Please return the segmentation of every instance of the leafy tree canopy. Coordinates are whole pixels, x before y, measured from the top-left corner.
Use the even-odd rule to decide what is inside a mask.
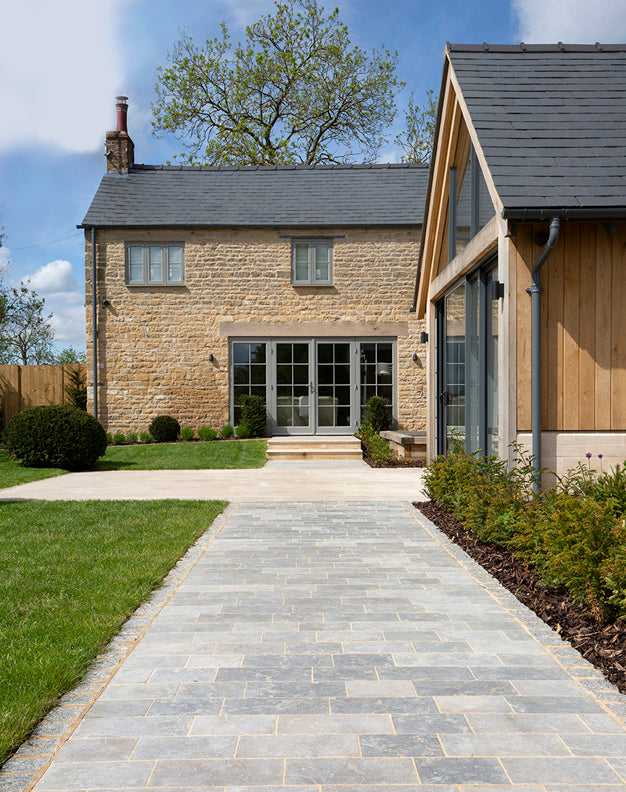
[[[50,323],[53,314],[44,315],[45,299],[40,297],[26,285],[8,288],[0,285],[0,304],[2,308],[0,312],[0,363],[43,364],[52,363],[54,359],[53,347],[54,331]]]
[[[190,164],[235,165],[308,164],[374,160],[384,140],[383,131],[394,121],[396,92],[402,85],[396,77],[397,53],[382,48],[369,54],[351,44],[348,29],[340,20],[337,8],[328,16],[316,0],[289,0],[275,3],[276,10],[246,28],[244,41],[233,44],[225,24],[221,23],[221,34],[198,47],[186,32],[168,55],[169,67],[159,69],[156,87],[157,99],[153,104],[153,130],[156,134],[173,133],[187,150],[176,158]]]
[[[428,164],[431,158],[434,136],[438,101],[432,89],[426,91],[426,99],[424,105],[419,105],[415,99],[415,94],[411,93],[405,117],[406,129],[396,137],[396,142],[402,150],[401,162]]]
[[[73,346],[69,346],[62,349],[54,358],[54,363],[57,365],[84,364],[86,361],[86,355],[85,351],[78,351]]]

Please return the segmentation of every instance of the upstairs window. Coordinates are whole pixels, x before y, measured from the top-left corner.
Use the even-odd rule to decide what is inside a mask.
[[[332,285],[332,242],[328,240],[294,240],[292,244],[292,284],[298,286],[313,286],[320,285],[325,286]]]
[[[126,284],[134,286],[159,286],[184,285],[184,246],[179,243],[128,243],[126,250]]]
[[[461,168],[454,167],[450,169],[450,198],[449,213],[451,221],[449,225],[449,261],[459,254],[469,242],[487,223],[493,216],[495,212],[474,148],[470,145],[467,156]]]

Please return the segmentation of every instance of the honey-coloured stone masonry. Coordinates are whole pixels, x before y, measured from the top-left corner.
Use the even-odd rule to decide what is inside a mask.
[[[184,426],[208,425],[218,428],[229,421],[229,333],[236,324],[237,336],[271,337],[320,335],[333,338],[358,337],[397,337],[397,413],[399,429],[420,430],[426,427],[426,346],[419,341],[424,325],[411,310],[421,229],[417,226],[390,228],[333,228],[185,229],[177,227],[150,230],[104,229],[96,230],[98,387],[98,417],[109,432],[145,431],[156,414],[171,414]],[[184,243],[184,286],[126,286],[126,244],[131,243]],[[291,267],[292,237],[333,238],[333,286],[292,286]],[[91,234],[86,232],[86,309],[89,410],[93,410]]]

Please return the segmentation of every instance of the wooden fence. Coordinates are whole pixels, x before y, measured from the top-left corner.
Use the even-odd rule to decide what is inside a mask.
[[[44,365],[0,365],[0,407],[1,425],[5,426],[13,415],[29,407],[64,403],[67,399],[64,387],[69,383],[68,376],[69,371],[79,365],[83,372],[86,367],[82,364],[73,364],[64,366]]]

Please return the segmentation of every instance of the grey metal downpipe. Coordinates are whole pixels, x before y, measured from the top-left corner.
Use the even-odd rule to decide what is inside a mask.
[[[531,294],[531,320],[532,324],[531,339],[532,424],[532,447],[534,479],[533,484],[533,492],[538,493],[540,486],[540,473],[542,465],[541,454],[541,297],[542,289],[540,279],[540,270],[557,243],[560,231],[560,221],[559,217],[553,217],[550,222],[549,236],[548,240],[540,252],[532,268],[531,274],[532,284],[526,291]]]
[[[97,353],[97,268],[96,245],[96,228],[92,226],[91,231],[92,274],[92,333],[93,377],[93,407],[94,417],[98,418],[98,383],[97,364],[98,360]]]

